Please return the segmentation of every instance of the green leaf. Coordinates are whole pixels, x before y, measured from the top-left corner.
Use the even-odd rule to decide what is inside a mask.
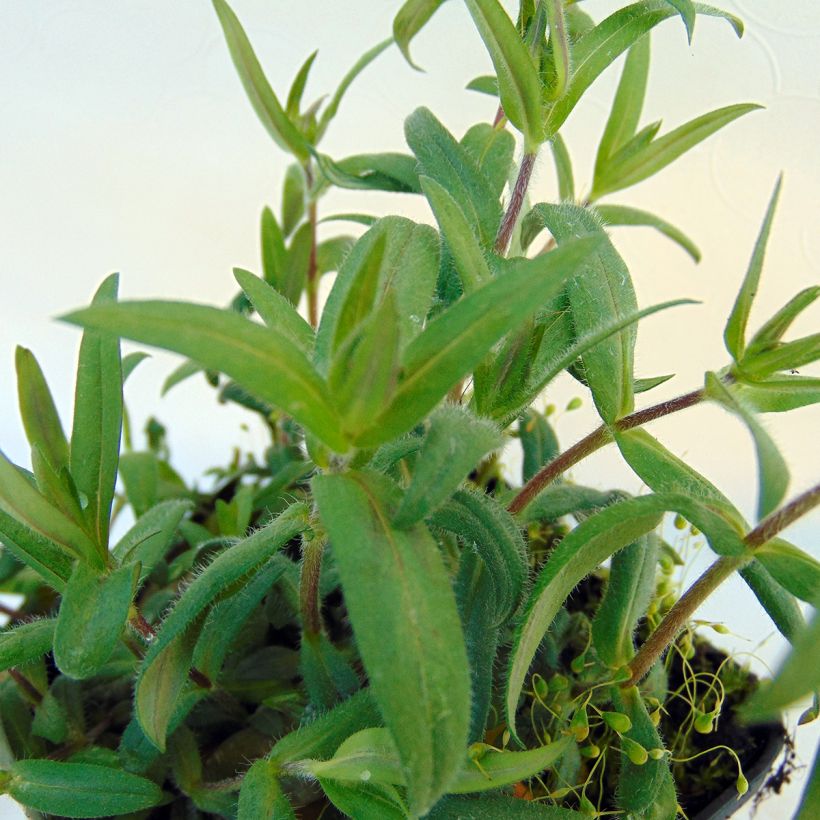
[[[364,729],[349,737],[341,744],[332,758],[328,760],[304,760],[298,767],[316,778],[382,784],[405,785],[405,778],[395,742],[387,729],[379,727]]]
[[[449,796],[440,801],[428,816],[428,820],[463,820],[468,817],[472,820],[497,820],[502,817],[506,820],[580,820],[589,816],[579,812],[540,802],[532,802],[510,796],[492,795],[482,796],[478,798],[471,798],[460,796]]]
[[[259,315],[268,326],[285,335],[305,353],[309,354],[312,349],[315,337],[313,329],[298,313],[288,300],[266,282],[248,271],[234,267],[234,277],[247,295]]]
[[[430,204],[443,236],[449,247],[465,293],[472,292],[492,277],[484,252],[472,227],[458,203],[437,181],[423,175],[420,179],[422,189]]]
[[[572,54],[573,71],[569,86],[565,94],[548,109],[544,125],[547,139],[556,133],[589,87],[618,56],[632,46],[652,28],[677,12],[665,0],[641,0],[613,13],[599,24],[582,34],[573,45]],[[731,15],[709,6],[696,4],[697,11],[708,16],[725,17],[733,26],[738,36],[742,35],[742,23]]]
[[[408,144],[418,160],[421,174],[429,177],[439,183],[458,204],[463,211],[483,247],[492,249],[501,220],[502,210],[499,200],[486,176],[479,171],[471,153],[461,146],[436,117],[427,108],[418,108],[405,121],[405,136]]]
[[[145,810],[163,802],[163,793],[155,783],[145,778],[107,766],[40,759],[19,760],[10,767],[11,778],[4,788],[11,797],[28,808],[44,813],[73,818],[86,818],[107,817]]]
[[[508,119],[525,137],[525,153],[533,153],[543,140],[541,100],[541,82],[535,63],[514,25],[498,0],[466,0],[467,7],[491,57],[498,79],[501,104]]]
[[[47,583],[58,591],[62,590],[71,573],[74,556],[73,552],[65,546],[54,541],[6,512],[0,494],[0,538],[4,548],[18,560],[40,574]]]
[[[406,820],[409,816],[404,801],[396,788],[389,785],[359,782],[355,784],[320,778],[319,783],[329,800],[346,816],[374,820]]]
[[[523,323],[573,276],[588,255],[600,246],[600,237],[584,237],[540,258],[512,260],[503,275],[494,278],[435,318],[406,348],[403,357],[404,376],[389,407],[374,423],[371,431],[360,436],[357,443],[363,446],[384,441],[409,430],[434,407],[463,376],[473,370],[500,338]]]
[[[501,446],[501,435],[497,427],[490,422],[476,417],[466,409],[455,405],[446,405],[432,415],[428,432],[425,436],[411,481],[403,496],[393,523],[397,528],[406,528],[427,517],[449,498],[485,454]]]
[[[167,377],[163,383],[160,393],[161,396],[165,396],[171,389],[189,378],[199,373],[203,372],[204,368],[195,362],[188,359],[172,371]]]
[[[393,43],[393,39],[389,38],[382,41],[364,53],[344,76],[330,100],[321,117],[317,132],[317,141],[321,139],[329,124],[336,115],[342,99],[349,87],[362,71]]]
[[[285,410],[331,448],[343,453],[349,447],[339,432],[337,416],[327,403],[325,386],[302,352],[282,333],[259,325],[234,313],[200,305],[170,302],[151,301],[96,305],[63,317],[66,321],[123,335],[141,342],[172,350],[195,359],[206,367],[224,372],[256,396]]]
[[[549,42],[546,54],[552,58],[547,74],[548,82],[544,91],[547,99],[551,101],[559,99],[565,92],[569,81],[570,73],[570,33],[566,24],[564,4],[563,0],[547,0],[545,4],[549,25]]]
[[[247,95],[258,117],[270,135],[280,147],[304,162],[309,158],[308,145],[304,138],[286,114],[263,72],[262,68],[238,19],[225,0],[212,0],[218,17],[233,61]]]
[[[796,317],[814,302],[820,295],[820,286],[814,286],[802,290],[768,320],[754,335],[747,348],[746,355],[751,356],[755,354],[775,347]]]
[[[739,362],[744,357],[746,329],[753,301],[757,292],[765,256],[766,249],[782,184],[782,175],[778,180],[772,193],[747,271],[724,331],[724,337],[726,348],[735,361]]]
[[[812,768],[808,781],[803,791],[800,804],[794,817],[794,820],[810,820],[820,814],[820,747],[815,754],[814,762]]]
[[[771,618],[778,630],[792,643],[805,626],[805,622],[800,608],[794,596],[780,585],[769,571],[758,561],[754,561],[740,569],[740,574]]]
[[[328,639],[324,634],[311,634],[303,631],[300,647],[300,670],[305,688],[312,704],[318,709],[328,709],[337,703],[340,699],[353,693],[360,687],[358,677],[340,652]]]
[[[816,333],[797,340],[780,344],[773,348],[744,358],[742,363],[743,375],[755,379],[765,378],[779,371],[793,370],[820,360],[820,333]]]
[[[324,217],[318,221],[318,224],[333,221],[348,221],[364,225],[368,227],[372,226],[379,219],[371,215],[359,213],[341,213]]]
[[[812,556],[781,538],[774,538],[755,550],[755,556],[781,586],[798,598],[808,603],[812,603],[816,600],[820,586],[820,563]]]
[[[375,190],[404,193],[420,193],[416,160],[412,156],[395,152],[354,155],[335,162],[327,155],[316,153],[315,156],[320,170],[329,182],[339,188],[355,190]],[[371,219],[369,224],[376,220]]]
[[[135,563],[140,563],[140,583],[145,580],[159,561],[163,559],[175,536],[177,529],[185,514],[193,509],[193,504],[186,500],[169,500],[155,505],[139,518],[112,550],[112,556],[122,566]]]
[[[592,635],[596,653],[605,664],[616,669],[628,664],[634,654],[633,636],[639,621],[643,617],[655,591],[655,576],[658,562],[659,538],[653,533],[648,533],[612,556],[610,571],[604,595],[592,623]]]
[[[493,75],[483,75],[475,78],[468,83],[465,87],[466,90],[470,90],[490,96],[495,97],[499,95],[497,78]]]
[[[333,271],[338,271],[347,255],[355,243],[356,238],[352,236],[341,235],[336,237],[331,238],[319,243],[317,247],[317,271],[319,275]]]
[[[748,428],[754,440],[758,463],[758,478],[759,492],[757,518],[761,519],[777,508],[784,498],[788,489],[789,479],[788,467],[774,442],[752,413],[727,388],[713,372],[707,372],[705,379],[705,395],[719,403],[731,412],[740,417]]]
[[[238,811],[238,820],[296,820],[296,816],[292,807],[282,790],[278,780],[278,766],[267,759],[259,759],[254,762],[243,777],[239,796]]]
[[[283,283],[286,260],[286,250],[283,233],[271,209],[266,206],[262,211],[260,231],[262,265],[265,281],[275,288],[281,289]]]
[[[319,51],[317,50],[310,54],[300,68],[295,77],[290,88],[287,99],[285,109],[287,115],[292,121],[299,116],[303,94],[312,65]]]
[[[283,182],[282,203],[282,233],[284,237],[289,237],[296,228],[303,217],[305,212],[306,186],[305,175],[299,164],[294,163],[288,166]],[[282,288],[285,283],[287,260],[283,271]]]
[[[506,697],[506,714],[508,727],[514,732],[517,706],[527,672],[543,637],[566,598],[581,580],[614,553],[657,527],[661,519],[657,498],[648,496],[624,501],[600,511],[585,520],[564,538],[552,552],[536,580],[515,635],[508,669]]]
[[[651,42],[649,34],[639,38],[629,50],[625,62],[610,114],[600,141],[596,157],[594,175],[596,179],[603,173],[610,158],[615,153],[634,137],[637,131],[646,91],[651,55]]]
[[[122,359],[122,378],[124,384],[129,377],[140,363],[150,357],[147,353],[137,351],[126,355]]]
[[[428,21],[439,7],[443,4],[444,0],[406,0],[393,20],[393,36],[395,41],[408,63],[414,68],[421,70],[412,59],[409,49],[409,44],[414,37]]]
[[[524,483],[528,482],[539,470],[559,454],[560,448],[556,435],[552,427],[543,415],[534,410],[530,409],[519,419],[518,430],[523,452],[522,473],[522,479]]]
[[[654,228],[682,247],[696,263],[700,262],[701,256],[700,250],[689,237],[673,225],[659,217],[646,211],[628,206],[604,204],[596,206],[596,211],[606,225],[619,226],[645,226]]]
[[[154,452],[129,452],[123,454],[120,460],[119,468],[127,499],[131,505],[136,516],[141,516],[157,503],[159,482],[159,464]]]
[[[595,180],[590,199],[595,200],[606,194],[629,187],[657,173],[687,151],[738,118],[762,107],[756,104],[736,104],[714,110],[690,121],[635,151],[629,143],[611,158],[604,172]]]
[[[70,457],[71,473],[78,491],[87,498],[86,516],[99,546],[106,549],[108,543],[109,523],[117,476],[123,410],[121,362],[119,341],[115,336],[89,328],[83,334],[78,361]],[[92,306],[102,308],[114,305],[117,297],[118,277],[115,273],[101,284],[92,301]]]
[[[692,41],[697,10],[695,4],[690,0],[665,0],[678,11],[686,27],[688,40],[691,45]]]
[[[487,123],[478,123],[470,128],[461,139],[460,144],[471,158],[479,171],[488,181],[496,196],[500,197],[513,171],[513,157],[515,149],[515,138],[510,132],[501,128],[495,128]]]
[[[0,631],[0,671],[5,671],[10,668],[26,664],[31,661],[37,660],[51,650],[53,644],[55,625],[55,618],[43,618],[32,621],[28,621],[13,628]]]
[[[82,679],[91,677],[108,661],[124,629],[134,593],[139,570],[138,566],[124,566],[103,577],[82,563],[78,562],[63,593],[54,636],[54,658],[59,669],[71,678]]]
[[[597,251],[567,284],[566,291],[576,336],[582,336],[599,329],[602,323],[613,318],[623,318],[638,311],[630,276],[625,264],[608,239],[604,237]],[[589,349],[581,356],[587,380],[600,415],[608,424],[631,412],[634,406],[633,381],[634,349],[638,330],[633,323]],[[603,233],[594,215],[584,208],[565,203],[559,206],[544,204],[535,206],[527,217],[526,221],[540,221],[548,226],[559,245],[580,235]]]
[[[563,483],[550,485],[535,497],[522,511],[521,516],[524,523],[528,523],[536,521],[553,522],[564,516],[580,512],[596,511],[609,505],[618,500],[617,494],[612,492],[603,492],[596,489],[570,484]]]
[[[552,151],[557,177],[560,201],[575,202],[575,189],[571,159],[566,145],[560,134],[555,134],[549,142]]]
[[[397,502],[397,489],[382,477],[357,473],[317,476],[312,485],[323,523],[327,527],[357,642],[372,689],[386,723],[395,740],[406,773],[411,811],[424,815],[454,779],[467,738],[470,709],[469,680],[463,638],[453,593],[437,546],[422,524],[410,530],[394,530],[389,523]],[[389,642],[384,641],[384,634],[392,635]]]
[[[820,378],[786,374],[752,383],[741,383],[732,385],[730,389],[737,393],[741,402],[756,412],[783,412],[820,402]]]
[[[674,374],[667,374],[659,376],[635,379],[633,386],[633,392],[636,394],[647,392],[675,377]]]

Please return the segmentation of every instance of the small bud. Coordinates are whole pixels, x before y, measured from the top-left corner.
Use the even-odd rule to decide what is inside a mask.
[[[690,530],[692,535],[692,536],[696,536],[700,535],[700,531],[697,527],[693,525]]]
[[[627,755],[632,763],[638,766],[644,765],[647,761],[649,757],[647,750],[640,744],[626,737],[621,737],[621,745],[622,751]]]
[[[711,624],[711,628],[716,632],[723,635],[730,634],[730,630],[723,624],[719,623]]]
[[[549,687],[546,681],[539,675],[535,675],[533,678],[533,689],[537,698],[543,701],[548,697]]]
[[[661,709],[654,709],[649,715],[650,721],[652,722],[653,726],[657,727],[660,723],[661,717]]]
[[[679,530],[682,530],[686,528],[687,524],[686,520],[679,514],[677,514],[674,519],[674,527]]]
[[[568,403],[566,407],[566,411],[573,411],[580,408],[582,405],[582,401],[580,397],[573,397]]]
[[[613,683],[620,683],[628,681],[632,677],[632,672],[628,666],[624,666],[617,670],[612,679]]]
[[[577,709],[570,723],[570,730],[574,736],[577,742],[581,742],[587,739],[589,735],[589,722],[586,707]]]
[[[586,659],[586,654],[575,657],[572,661],[570,665],[572,671],[576,674],[580,674],[584,670]]]
[[[798,725],[805,725],[812,722],[817,719],[818,715],[818,711],[816,707],[811,707],[802,713],[798,721]]]
[[[666,752],[663,748],[654,748],[649,750],[648,749],[648,754],[651,759],[656,760],[660,760],[665,756]]]
[[[569,682],[567,678],[560,674],[556,674],[549,680],[549,691],[555,693],[567,690],[569,686]]]
[[[544,414],[546,418],[554,414],[556,410],[556,406],[553,404],[548,404],[545,409],[545,410]]]
[[[582,795],[579,804],[579,808],[582,813],[589,816],[597,816],[598,813],[595,807],[588,798],[584,795]]]
[[[623,713],[615,712],[602,712],[601,717],[607,725],[619,734],[627,732],[632,728],[632,723],[629,717]]]
[[[739,795],[744,795],[748,791],[749,785],[747,780],[741,772],[738,777],[736,783],[736,789]]]
[[[597,745],[593,744],[589,744],[585,746],[580,748],[579,752],[581,756],[590,759],[595,759],[599,757],[601,749]]]
[[[694,723],[694,730],[700,734],[708,734],[712,732],[714,727],[714,713],[705,713],[697,711]]]
[[[549,793],[549,797],[556,800],[561,799],[567,796],[572,790],[568,787],[563,787]]]
[[[674,571],[675,567],[674,562],[668,555],[662,555],[659,560],[659,562],[662,572],[666,575],[671,575]]]

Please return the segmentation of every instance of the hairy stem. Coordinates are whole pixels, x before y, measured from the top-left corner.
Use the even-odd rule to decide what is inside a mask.
[[[526,153],[522,159],[518,174],[507,210],[504,216],[496,238],[494,249],[497,254],[502,255],[506,253],[512,233],[519,216],[524,201],[531,177],[536,157],[536,153]]]
[[[750,548],[755,549],[761,546],[820,503],[820,484],[818,484],[768,516],[749,532],[744,541]]]
[[[38,706],[43,700],[43,696],[33,683],[21,672],[15,668],[11,668],[7,671],[28,700]]]
[[[311,245],[308,265],[306,287],[307,298],[308,320],[311,326],[315,328],[318,326],[318,285],[317,276],[318,272],[317,253],[317,209],[315,199],[311,198],[308,205],[308,217],[311,233]],[[313,173],[310,165],[305,166],[306,186],[309,191],[313,189]]]
[[[304,631],[310,635],[319,635],[322,631],[322,624],[320,608],[320,596],[319,589],[322,560],[325,545],[323,539],[314,537],[312,540],[303,542],[300,584],[300,606]]]

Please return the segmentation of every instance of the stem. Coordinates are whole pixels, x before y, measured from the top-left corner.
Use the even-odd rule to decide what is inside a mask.
[[[317,260],[317,211],[315,199],[310,199],[308,206],[308,216],[311,232],[311,245],[308,265],[306,286],[307,298],[308,318],[310,325],[315,329],[318,325],[317,280],[318,265]],[[305,166],[306,186],[309,192],[313,186],[313,175],[310,163]]]
[[[519,171],[508,207],[499,229],[494,248],[496,253],[503,256],[506,252],[514,228],[519,216],[527,191],[534,166],[536,157],[536,153],[525,153],[522,159]]]
[[[818,484],[767,517],[748,533],[744,540],[747,545],[754,550],[773,538],[780,532],[820,503],[820,484]]]
[[[710,566],[671,608],[659,626],[641,647],[629,665],[632,675],[622,686],[627,687],[635,685],[643,678],[685,625],[695,611],[718,586],[744,564],[750,560],[748,556],[722,556]]]
[[[25,696],[35,705],[39,705],[43,701],[43,696],[33,683],[22,673],[17,668],[10,668],[8,671],[10,676],[22,691]]]
[[[625,431],[670,414],[688,408],[697,404],[704,399],[704,389],[698,389],[691,392],[633,413],[619,420],[615,424],[616,430]]]
[[[320,609],[320,598],[319,589],[322,560],[325,545],[323,539],[314,537],[311,541],[303,541],[301,574],[300,579],[300,604],[303,626],[305,633],[313,636],[318,635],[322,632],[322,623]]]

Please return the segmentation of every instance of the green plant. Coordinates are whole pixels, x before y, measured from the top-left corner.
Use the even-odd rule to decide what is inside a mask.
[[[652,225],[699,257],[692,240],[655,215],[598,200],[657,173],[695,144],[757,106],[735,105],[713,111],[659,137],[657,124],[639,128],[652,27],[679,13],[691,38],[696,14],[724,18],[741,34],[736,17],[687,0],[641,0],[596,24],[574,2],[523,0],[515,22],[496,0],[465,0],[496,71],[470,87],[500,98],[494,124],[478,123],[458,141],[427,108],[411,113],[404,128],[411,154],[383,153],[333,159],[318,149],[348,86],[393,41],[409,59],[409,43],[443,0],[407,0],[395,16],[393,37],[363,55],[327,102],[301,103],[314,54],[299,71],[283,106],[269,85],[237,18],[223,0],[213,0],[230,52],[255,111],[277,144],[294,158],[286,177],[281,221],[265,208],[261,225],[263,277],[235,269],[241,291],[227,311],[183,302],[118,302],[116,276],[104,281],[90,307],[64,317],[83,328],[72,431],[67,437],[34,354],[17,350],[20,411],[32,452],[30,472],[0,456],[0,589],[24,596],[0,640],[0,788],[34,811],[71,817],[142,816],[161,810],[247,818],[308,816],[317,803],[355,818],[576,816],[609,813],[674,819],[679,800],[671,768],[690,757],[689,735],[711,733],[725,697],[742,685],[688,664],[696,651],[688,629],[696,608],[730,576],[739,572],[794,649],[779,675],[747,703],[749,718],[765,717],[820,688],[816,618],[806,627],[797,600],[817,604],[820,564],[779,533],[820,501],[819,486],[786,503],[788,468],[757,417],[818,402],[820,380],[791,372],[820,358],[819,336],[782,341],[794,318],[820,295],[820,287],[800,292],[751,335],[747,326],[779,193],[778,183],[724,336],[731,362],[707,372],[702,388],[637,411],[634,396],[664,381],[634,378],[633,354],[639,320],[688,299],[639,309],[626,266],[603,228],[609,224]],[[188,487],[172,467],[161,424],[148,425],[149,448],[135,452],[124,429],[123,384],[142,354],[120,357],[119,336],[189,356],[166,387],[203,370],[225,399],[263,416],[272,434],[269,450],[219,469],[212,494]],[[760,462],[757,522],[750,525],[719,490],[642,429],[645,423],[705,401],[718,402],[749,426]],[[560,128],[592,82],[622,53],[629,52],[597,156],[591,193],[578,198]],[[362,237],[317,241],[318,203],[330,186],[409,193],[427,198],[439,230],[397,216],[329,215],[369,227]],[[531,404],[566,369],[588,388],[603,423],[591,434],[562,452],[548,419]],[[701,532],[718,558],[678,599],[667,582],[678,556],[656,531],[670,511]],[[572,484],[566,470],[611,442],[651,492],[636,498]],[[535,156],[547,144],[561,180],[557,203],[529,204],[527,193]],[[497,451],[512,436],[524,447],[523,485],[512,488],[499,475]],[[115,544],[110,541],[111,518],[127,503],[137,521]],[[686,700],[687,718],[678,732],[663,727],[662,714],[673,700]],[[573,609],[570,595],[586,577],[601,584],[583,612]],[[338,273],[320,317],[317,283],[328,271]],[[805,792],[804,817],[817,813],[818,776]],[[544,228],[551,237],[537,254],[528,251]],[[515,170],[516,133],[523,137],[523,156]],[[667,676],[681,657],[680,686]],[[294,308],[305,294],[307,322]]]

